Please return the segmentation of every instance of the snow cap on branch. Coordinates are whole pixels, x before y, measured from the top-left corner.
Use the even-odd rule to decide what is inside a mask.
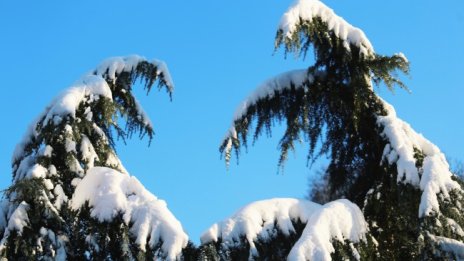
[[[334,250],[331,240],[335,239],[344,242],[345,239],[355,243],[364,239],[368,229],[361,210],[354,204],[347,200],[337,200],[324,205],[320,205],[311,201],[286,198],[276,198],[268,200],[258,201],[246,206],[229,218],[212,226],[201,237],[201,243],[217,242],[220,238],[223,245],[227,247],[234,247],[236,243],[240,241],[240,237],[244,236],[250,245],[250,257],[259,255],[254,243],[257,239],[270,240],[274,234],[274,224],[285,236],[296,232],[292,222],[300,221],[306,225],[302,235],[290,252],[288,260],[330,260],[330,255]]]
[[[341,199],[327,203],[324,205],[310,217],[300,238],[295,244],[289,254],[288,261],[307,260],[316,260],[327,261],[332,260],[331,255],[335,250],[332,242],[334,239],[342,243],[348,240],[352,243],[358,243],[366,238],[365,236],[368,231],[368,226],[361,211],[357,205],[345,199]]]
[[[320,18],[323,22],[327,24],[329,30],[334,32],[333,33],[344,42],[344,46],[350,51],[350,44],[357,46],[362,54],[367,55],[373,54],[374,50],[372,45],[362,30],[351,25],[341,17],[335,14],[333,10],[325,5],[320,0],[297,0],[287,11],[282,17],[278,28],[282,31],[284,37],[290,40],[297,31],[299,24],[303,22],[310,22],[315,18]]]
[[[130,55],[132,56],[120,57],[115,57],[109,58],[103,61],[97,68],[94,73],[98,75],[104,76],[109,80],[114,82],[119,74],[123,72],[130,72],[134,71],[141,62],[145,62],[147,61],[144,57],[136,55]],[[174,85],[168,69],[166,63],[160,60],[154,59],[150,63],[154,65],[157,69],[156,74],[158,76],[163,75],[166,86],[172,91],[174,87]]]

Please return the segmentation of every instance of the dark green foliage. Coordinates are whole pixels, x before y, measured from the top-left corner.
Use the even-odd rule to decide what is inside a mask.
[[[237,246],[235,247],[228,247],[224,242],[224,245],[221,239],[219,239],[215,244],[215,246],[217,250],[217,256],[218,254],[220,260],[247,260],[250,256],[250,246],[247,239],[243,236],[237,241],[233,244]]]
[[[213,243],[214,242],[206,244],[200,246],[199,249],[199,255],[197,259],[193,259],[195,260],[199,260],[203,261],[204,260],[213,261],[217,261],[221,260],[219,255],[218,252],[219,247],[220,249],[220,244],[219,244],[215,242]]]
[[[265,239],[259,238],[255,243],[256,248],[259,254],[254,260],[267,261],[274,261],[285,260],[293,247],[300,237],[304,229],[306,224],[301,222],[300,219],[296,221],[292,221],[292,224],[295,229],[295,232],[288,235],[283,234],[277,227],[277,224],[274,224],[274,236],[270,238]]]
[[[214,248],[202,247],[204,248],[197,248],[190,240],[186,247],[182,250],[182,260],[185,261],[209,260],[217,260],[213,258],[215,252]]]
[[[365,218],[368,221],[372,236],[377,240],[380,246],[378,252],[382,260],[416,260],[420,257],[420,252],[422,248],[418,241],[420,234],[420,223],[418,217],[418,212],[421,195],[421,191],[417,188],[409,184],[398,183],[395,176],[389,173],[396,173],[396,165],[384,167],[383,173],[376,182],[376,183],[366,196],[363,210]]]
[[[275,223],[273,228],[269,231],[272,236],[266,239],[259,237],[253,242],[256,249],[257,255],[253,255],[250,251],[251,247],[248,241],[245,237],[241,237],[238,241],[231,244],[231,242],[222,242],[221,237],[217,242],[213,242],[200,246],[200,257],[198,260],[250,260],[248,259],[263,261],[274,261],[285,260],[293,246],[301,236],[306,224],[298,220],[293,220],[291,224],[295,227],[295,232],[288,235],[283,234],[282,232]]]
[[[348,260],[352,261],[363,260],[379,260],[378,250],[373,241],[373,239],[369,234],[368,237],[364,242],[354,244],[348,240],[341,242],[337,240],[333,240],[332,243],[334,247],[334,251],[331,256],[332,260]]]

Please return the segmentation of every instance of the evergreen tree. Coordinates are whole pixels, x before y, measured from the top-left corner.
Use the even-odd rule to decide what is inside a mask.
[[[115,152],[115,137],[124,140],[134,135],[153,137],[153,128],[149,119],[138,103],[132,92],[132,86],[140,79],[148,93],[156,83],[159,89],[165,89],[171,96],[173,85],[167,67],[160,61],[149,62],[138,56],[111,58],[104,62],[94,71],[84,77],[52,102],[32,125],[15,151],[12,159],[13,171],[12,185],[7,189],[0,213],[0,226],[1,240],[0,255],[11,260],[152,260],[156,257],[169,260],[180,258],[182,249],[187,246],[187,237],[180,224],[167,209],[164,202],[147,192],[135,178],[128,175]],[[125,121],[125,128],[119,125]]]
[[[275,47],[284,46],[286,54],[292,52],[303,58],[312,47],[314,53],[315,63],[306,69],[285,73],[267,81],[254,92],[239,108],[234,117],[233,124],[220,148],[228,165],[233,150],[238,157],[241,148],[246,147],[250,135],[254,141],[264,132],[270,134],[275,123],[284,123],[286,128],[279,144],[280,152],[279,167],[283,167],[289,152],[293,150],[295,142],[305,141],[308,145],[308,160],[312,161],[323,155],[328,155],[330,162],[323,176],[322,189],[313,194],[324,202],[341,198],[349,199],[362,209],[369,231],[364,241],[366,246],[357,247],[358,257],[385,260],[422,260],[435,259],[442,260],[464,258],[463,230],[464,222],[461,216],[463,195],[462,184],[449,170],[448,162],[438,148],[413,130],[409,125],[396,117],[395,110],[375,93],[373,85],[383,84],[393,91],[395,86],[408,90],[397,76],[398,72],[409,73],[409,62],[402,53],[386,56],[377,54],[363,32],[349,24],[318,0],[299,0],[283,15],[276,38]],[[332,258],[339,260],[354,257],[347,254],[353,242],[346,238],[335,238]],[[276,248],[268,248],[258,253],[259,259],[275,260]],[[223,252],[233,242],[218,244],[218,251]],[[255,244],[249,241],[234,245],[245,249]],[[325,258],[308,255],[317,260]],[[222,242],[220,237],[211,241]],[[308,245],[314,243],[308,239]]]

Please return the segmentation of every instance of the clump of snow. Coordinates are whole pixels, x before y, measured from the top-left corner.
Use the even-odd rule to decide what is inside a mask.
[[[41,165],[40,164],[36,164],[31,168],[29,169],[27,177],[30,178],[45,178],[47,175],[47,169]]]
[[[143,186],[136,178],[109,168],[101,167],[95,167],[88,170],[86,174],[77,186],[74,193],[70,204],[73,210],[79,210],[87,201],[91,209],[91,216],[102,222],[107,221],[111,221],[116,215],[121,214],[124,220],[127,225],[132,224],[130,230],[140,248],[145,251],[147,242],[152,247],[162,242],[161,248],[168,258],[168,260],[175,260],[181,253],[182,248],[186,246],[188,242],[188,238],[179,222],[168,209],[165,201],[158,199],[143,187]]]
[[[87,166],[90,168],[94,166],[94,162],[99,159],[99,158],[92,144],[88,138],[87,136],[83,135],[82,136],[80,147],[80,151],[82,154],[82,158],[86,163],[87,161]]]
[[[464,260],[464,243],[460,241],[444,237],[438,236],[434,236],[429,234],[428,236],[435,240],[441,248],[444,251],[452,253],[457,260]]]
[[[8,231],[13,231],[15,230],[19,232],[17,233],[22,233],[24,227],[28,225],[29,221],[29,219],[27,213],[28,208],[29,210],[29,205],[25,202],[23,200],[13,212],[10,216],[8,220],[8,225],[7,227]],[[9,234],[9,232],[4,233]]]
[[[278,28],[283,31],[283,36],[290,39],[296,31],[301,21],[310,22],[317,17],[327,24],[329,30],[333,32],[337,37],[344,41],[344,45],[347,50],[350,50],[350,43],[358,47],[363,55],[370,55],[374,53],[374,50],[372,45],[362,30],[351,25],[341,17],[335,14],[333,10],[325,5],[320,0],[297,0],[287,11],[282,17]]]
[[[201,236],[201,243],[216,242],[220,238],[226,247],[233,247],[240,241],[240,237],[244,236],[250,244],[250,257],[258,255],[254,242],[259,238],[265,240],[273,237],[274,223],[285,236],[295,232],[292,222],[298,220],[306,224],[302,235],[290,252],[288,260],[330,260],[330,255],[334,250],[331,240],[335,239],[343,242],[346,239],[356,243],[363,239],[368,229],[361,210],[354,204],[344,199],[331,202],[322,206],[311,201],[285,198],[278,198],[251,203],[226,220],[215,224]]]
[[[384,158],[391,164],[396,163],[397,167],[397,181],[411,184],[422,189],[422,193],[419,211],[419,217],[428,216],[434,212],[439,213],[439,206],[437,194],[441,193],[445,198],[449,198],[449,192],[454,189],[460,189],[459,184],[451,179],[453,175],[449,169],[449,165],[444,155],[439,148],[412,129],[410,125],[398,118],[394,109],[391,105],[383,101],[384,106],[387,112],[387,116],[378,116],[377,121],[384,128],[382,135],[387,139],[388,143],[384,150]],[[417,169],[414,149],[421,151],[425,155],[421,172]]]
[[[368,226],[361,211],[357,205],[345,199],[340,199],[323,205],[320,209],[311,216],[300,238],[293,247],[288,256],[288,260],[331,260],[331,255],[335,250],[332,244],[332,240],[335,239],[343,243],[347,239],[352,243],[358,243],[365,239],[365,236],[368,231]],[[358,251],[354,251],[355,256]]]
[[[68,201],[68,198],[64,192],[64,191],[61,185],[59,184],[55,186],[53,192],[55,196],[55,200],[54,205],[57,209],[61,209],[61,207],[64,203]]]
[[[54,165],[50,165],[48,169],[48,172],[50,176],[54,176],[57,175],[57,171],[55,166]]]
[[[47,157],[48,157],[48,158],[52,156],[53,149],[50,145],[46,145],[41,153],[42,156]]]

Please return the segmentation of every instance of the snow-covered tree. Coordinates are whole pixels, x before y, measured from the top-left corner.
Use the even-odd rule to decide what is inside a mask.
[[[132,87],[139,79],[148,93],[155,85],[171,94],[174,87],[166,66],[163,62],[155,60],[150,62],[139,56],[127,56],[108,59],[65,91],[50,104],[31,125],[23,139],[17,146],[12,159],[13,173],[12,185],[7,189],[0,210],[0,255],[11,260],[152,260],[157,257],[168,260],[176,260],[182,256],[182,252],[189,244],[181,225],[167,208],[166,203],[148,192],[135,177],[129,175],[115,153],[115,138],[126,139],[135,134],[152,138],[154,128],[133,94]]]
[[[324,200],[337,200],[317,207],[308,203],[297,203],[306,210],[294,210],[293,203],[272,202],[277,208],[253,206],[246,207],[229,219],[215,225],[203,236],[205,247],[216,248],[221,259],[235,260],[234,254],[244,258],[271,260],[286,258],[290,260],[370,259],[397,260],[464,259],[464,220],[462,216],[463,197],[462,182],[451,173],[446,159],[437,147],[396,116],[395,110],[375,93],[374,86],[383,84],[392,90],[396,86],[408,90],[398,77],[397,72],[409,73],[409,62],[402,53],[389,56],[377,54],[362,30],[351,25],[318,0],[299,0],[283,15],[276,37],[276,48],[284,46],[285,52],[304,57],[311,48],[314,52],[315,63],[307,68],[284,73],[269,80],[259,87],[239,106],[230,129],[220,148],[228,164],[234,150],[238,156],[242,147],[247,146],[249,136],[255,141],[264,132],[270,134],[275,122],[286,124],[286,129],[279,143],[280,152],[279,167],[283,166],[295,143],[303,141],[307,143],[309,162],[327,154],[330,161],[323,178]],[[285,246],[277,247],[282,238],[287,241]],[[338,198],[349,199],[354,205],[348,201],[338,202]],[[341,214],[347,221],[336,220]],[[308,217],[300,213],[312,212]],[[353,230],[341,230],[346,226]]]

